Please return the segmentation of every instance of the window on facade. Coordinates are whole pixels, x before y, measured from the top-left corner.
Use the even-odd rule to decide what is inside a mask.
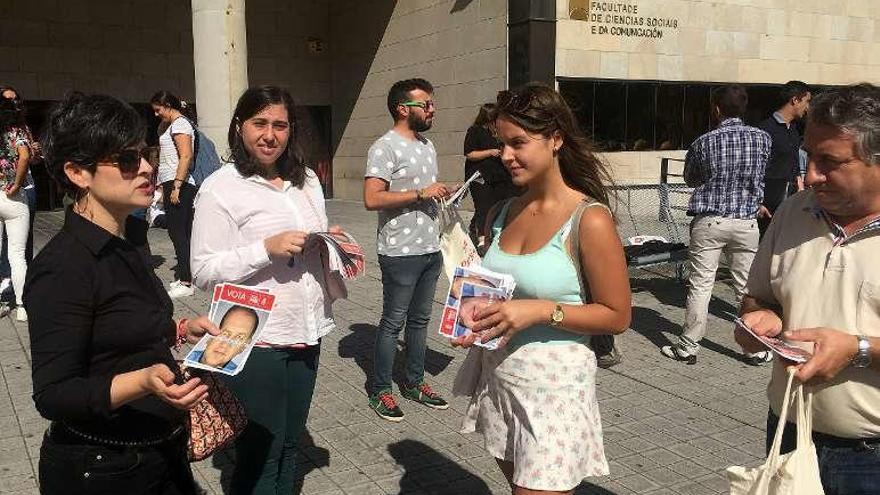
[[[641,81],[580,79],[559,81],[559,90],[571,107],[583,131],[594,140],[598,149],[604,151],[637,151],[686,149],[695,138],[711,129],[713,125],[710,109],[710,94],[712,89],[723,83],[689,83],[666,81]],[[744,121],[753,125],[770,115],[778,105],[777,96],[778,86],[765,84],[745,84],[749,97],[749,105]],[[822,91],[826,87],[813,87],[814,93]]]

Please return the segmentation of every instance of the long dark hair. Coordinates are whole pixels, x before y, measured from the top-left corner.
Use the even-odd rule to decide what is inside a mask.
[[[185,100],[181,100],[179,97],[167,90],[160,90],[153,95],[150,99],[150,104],[152,104],[171,108],[180,112],[193,126],[197,125],[196,117],[192,106],[188,104]]]
[[[129,147],[137,146],[144,141],[146,134],[146,125],[140,114],[129,105],[113,97],[104,95],[85,95],[81,93],[72,93],[54,107],[49,115],[42,140],[46,165],[49,172],[62,188],[79,198],[83,192],[69,180],[64,171],[64,163],[71,162],[82,168],[94,173],[97,166],[97,161]]]
[[[14,125],[22,127],[26,127],[26,106],[23,98],[18,90],[11,86],[7,85],[0,85],[0,97],[2,97],[2,92],[11,91],[16,95],[14,99],[2,98],[9,101],[13,104],[15,112],[15,121]]]
[[[263,174],[263,169],[248,153],[245,147],[241,136],[240,127],[243,123],[269,106],[275,104],[283,105],[287,111],[291,132],[286,148],[276,163],[277,172],[281,178],[288,180],[296,187],[300,188],[305,184],[306,166],[296,138],[299,134],[295,119],[295,106],[293,100],[288,91],[280,87],[267,85],[248,88],[241,96],[236,106],[228,131],[228,142],[230,150],[230,156],[228,160],[234,163],[239,173],[246,177]]]
[[[473,126],[479,126],[488,128],[492,122],[493,118],[493,114],[495,107],[495,103],[483,103],[480,107],[477,115],[472,125]]]
[[[533,83],[498,93],[494,119],[505,118],[527,132],[549,138],[557,131],[561,135],[563,143],[558,153],[561,175],[568,186],[604,204],[609,206],[609,195],[607,187],[612,183],[610,174],[606,165],[594,154],[592,144],[581,131],[568,105],[558,92],[542,84]]]

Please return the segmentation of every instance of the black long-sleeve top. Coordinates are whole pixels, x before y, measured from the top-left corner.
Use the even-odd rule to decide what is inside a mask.
[[[28,313],[32,356],[33,398],[42,417],[62,422],[83,432],[104,438],[123,440],[144,440],[162,436],[183,423],[187,413],[176,409],[151,394],[110,411],[110,385],[115,375],[164,362],[176,375],[179,370],[169,350],[174,335],[173,306],[160,281],[147,266],[146,260],[131,243],[112,234],[68,208],[63,228],[42,250],[29,268],[23,296]]]

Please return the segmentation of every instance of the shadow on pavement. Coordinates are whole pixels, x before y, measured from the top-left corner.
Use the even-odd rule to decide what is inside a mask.
[[[672,322],[654,309],[632,306],[632,322],[631,327],[633,331],[643,336],[659,349],[663,346],[672,344],[680,334],[682,329],[680,324]],[[699,344],[706,349],[727,356],[741,362],[745,362],[743,354],[737,349],[731,349],[708,338],[704,338]],[[716,309],[716,313],[711,310],[712,305],[710,302],[710,312],[728,321],[731,317],[721,309]],[[718,302],[717,308],[723,304],[729,307],[730,305],[714,298],[713,302]],[[733,331],[732,323],[729,330]]]
[[[491,493],[487,484],[481,479],[441,453],[422,443],[414,440],[402,440],[388,445],[388,451],[395,460],[404,470],[404,474],[400,481],[400,495],[453,494],[483,495]]]
[[[615,493],[608,490],[599,486],[587,482],[583,482],[574,490],[573,495],[616,495]]]
[[[377,329],[376,325],[360,323],[356,323],[349,326],[349,333],[340,339],[338,349],[338,355],[343,358],[353,358],[364,373],[365,378],[364,389],[369,396],[371,392],[371,384],[373,373],[373,353]],[[446,369],[454,358],[446,354],[433,350],[428,346],[425,356],[425,372],[430,375],[436,376]],[[405,346],[403,341],[398,341],[398,346],[402,349],[396,354],[393,369],[393,379],[395,383],[402,384],[404,379],[403,372],[405,364]]]
[[[329,451],[325,448],[316,446],[312,436],[308,429],[303,430],[296,456],[296,485],[291,495],[299,495],[302,491],[303,480],[307,474],[316,469],[329,466]],[[211,458],[212,466],[221,472],[220,484],[225,495],[232,495],[231,479],[235,464],[235,447],[231,446],[216,453]]]

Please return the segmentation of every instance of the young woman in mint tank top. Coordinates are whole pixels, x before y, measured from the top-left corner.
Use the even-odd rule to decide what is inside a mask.
[[[484,433],[487,450],[495,456],[515,495],[571,492],[585,477],[606,475],[609,471],[604,452],[595,383],[597,359],[588,345],[589,335],[622,333],[630,324],[631,296],[624,253],[608,206],[607,171],[578,129],[569,107],[557,92],[543,85],[530,85],[499,93],[495,118],[497,132],[504,145],[501,157],[516,186],[526,186],[526,192],[489,213],[492,242],[482,264],[489,269],[514,275],[518,285],[511,301],[491,303],[477,312],[475,330],[484,340],[502,336],[502,348],[483,352],[482,374],[464,419],[464,429]],[[577,272],[568,250],[572,215],[583,200],[589,203],[579,223],[580,257],[591,300],[581,301]],[[474,336],[457,343],[469,347]]]

